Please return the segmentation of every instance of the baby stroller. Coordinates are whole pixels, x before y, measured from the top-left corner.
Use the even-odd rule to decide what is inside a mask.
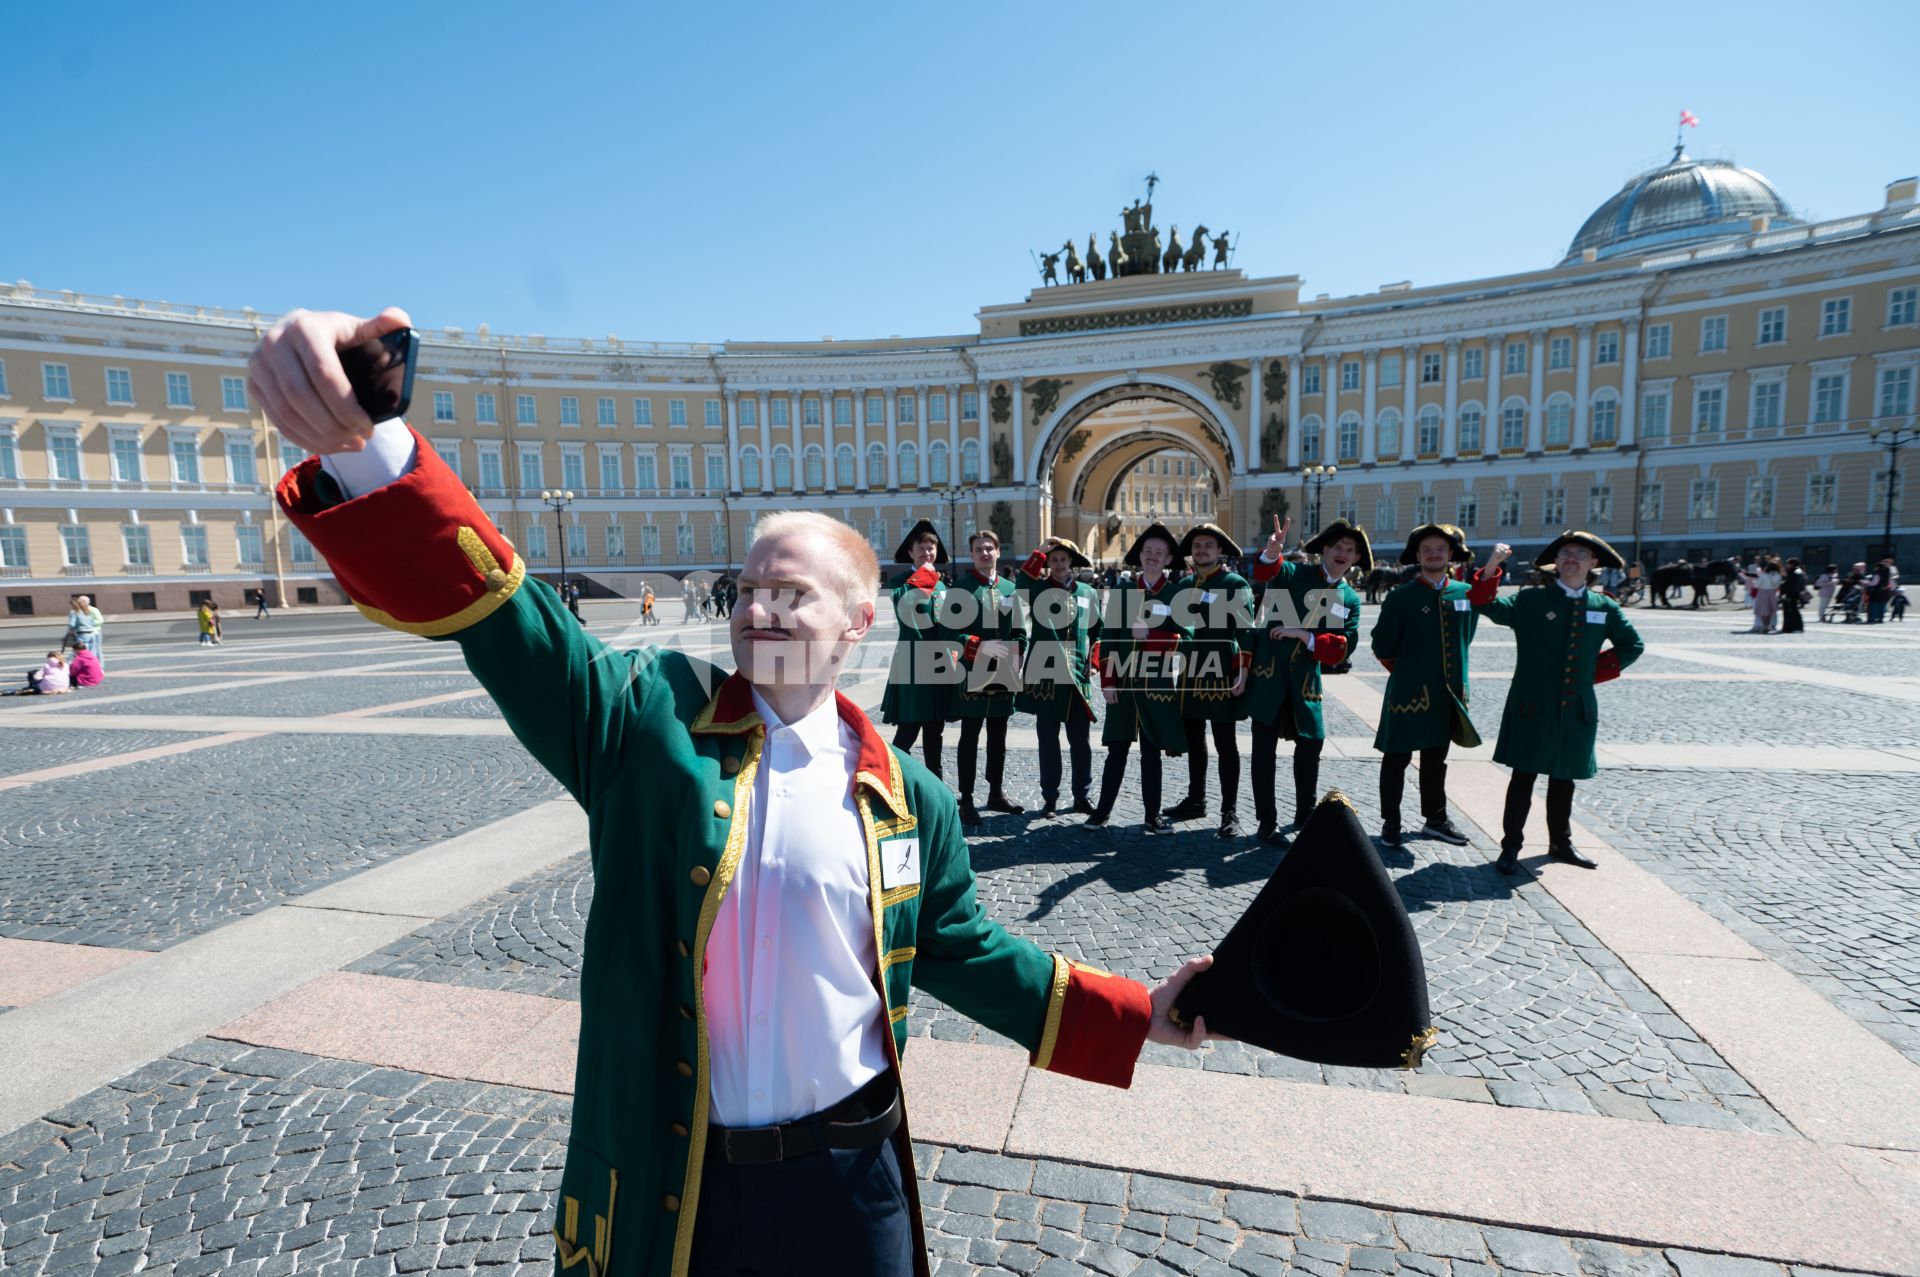
[[[70,627],[66,631],[59,648],[63,658],[68,652],[79,650],[90,646],[77,629]]]
[[[1865,601],[1865,590],[1859,579],[1850,579],[1843,582],[1835,592],[1826,610],[1819,619],[1823,622],[1828,622],[1843,616],[1846,623],[1857,623],[1861,621],[1861,614]]]

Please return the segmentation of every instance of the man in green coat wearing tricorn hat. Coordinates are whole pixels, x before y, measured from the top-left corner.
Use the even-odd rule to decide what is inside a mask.
[[[1460,846],[1468,839],[1449,819],[1445,789],[1446,759],[1451,743],[1470,749],[1481,742],[1467,711],[1470,698],[1468,650],[1478,624],[1467,583],[1453,577],[1453,564],[1472,562],[1463,530],[1451,524],[1425,524],[1411,532],[1399,561],[1419,566],[1418,576],[1388,592],[1371,636],[1372,651],[1389,673],[1374,747],[1383,753],[1380,787],[1383,842],[1397,847],[1402,841],[1400,812],[1405,776],[1414,751],[1420,754],[1420,796],[1425,835]]]
[[[1102,624],[1103,641],[1100,668],[1103,696],[1108,706],[1101,737],[1107,749],[1098,804],[1086,823],[1095,826],[1106,824],[1123,782],[1129,749],[1137,739],[1141,755],[1141,783],[1147,833],[1163,832],[1170,827],[1161,813],[1162,785],[1161,753],[1177,756],[1186,748],[1185,726],[1179,710],[1178,646],[1186,634],[1174,609],[1176,537],[1158,521],[1140,533],[1122,559],[1138,573],[1134,587],[1112,589]]]
[[[1277,746],[1282,737],[1295,743],[1293,763],[1295,806],[1290,828],[1302,826],[1315,805],[1325,732],[1322,702],[1322,669],[1341,665],[1357,647],[1362,599],[1345,578],[1356,564],[1366,571],[1373,561],[1365,529],[1338,518],[1302,547],[1321,556],[1318,565],[1295,564],[1283,557],[1289,523],[1274,517],[1272,534],[1251,568],[1252,579],[1267,588],[1258,605],[1248,701],[1253,733],[1252,775],[1259,839],[1270,847],[1286,845],[1278,823],[1275,791]]]
[[[1491,622],[1514,629],[1518,651],[1516,669],[1503,714],[1494,760],[1513,769],[1505,806],[1499,871],[1516,873],[1534,784],[1539,775],[1547,775],[1548,856],[1590,869],[1597,865],[1573,847],[1570,831],[1574,782],[1596,775],[1597,684],[1614,678],[1643,653],[1644,643],[1616,601],[1589,586],[1598,566],[1622,567],[1622,557],[1600,537],[1584,531],[1565,531],[1548,545],[1535,563],[1556,573],[1553,583],[1497,597],[1501,566],[1512,553],[1507,543],[1496,544],[1470,595],[1476,611]]]
[[[1235,731],[1236,723],[1246,716],[1245,695],[1254,637],[1252,588],[1247,580],[1228,566],[1227,559],[1240,557],[1240,546],[1220,527],[1207,521],[1189,529],[1179,548],[1192,570],[1176,585],[1176,598],[1189,634],[1182,645],[1181,710],[1185,728],[1188,766],[1188,791],[1184,799],[1165,814],[1171,820],[1191,819],[1206,814],[1207,735],[1210,727],[1219,761],[1221,808],[1218,837],[1238,837],[1237,806],[1241,762]]]
[[[940,612],[942,632],[957,650],[963,673],[951,690],[948,713],[962,724],[957,753],[961,822],[971,828],[983,822],[973,799],[979,740],[984,727],[987,740],[985,771],[989,789],[985,810],[1018,814],[1025,808],[1004,794],[1006,741],[1028,637],[1024,605],[1012,580],[999,570],[1000,544],[996,533],[984,528],[969,536],[971,566],[962,572],[943,598]]]
[[[1064,727],[1071,761],[1072,812],[1092,816],[1090,727],[1094,719],[1092,677],[1099,664],[1101,622],[1095,590],[1077,579],[1077,569],[1091,567],[1091,561],[1070,538],[1056,537],[1046,540],[1023,563],[1015,583],[1026,605],[1030,636],[1016,711],[1034,714],[1038,739],[1043,817],[1056,816],[1062,776],[1060,736]]]
[[[891,591],[890,603],[898,623],[898,633],[881,706],[882,722],[896,727],[892,745],[909,754],[918,739],[927,767],[937,779],[942,775],[943,734],[956,665],[953,645],[939,626],[939,613],[947,587],[937,569],[950,560],[936,526],[923,518],[912,527],[895,551],[893,562],[911,565],[913,571]]]

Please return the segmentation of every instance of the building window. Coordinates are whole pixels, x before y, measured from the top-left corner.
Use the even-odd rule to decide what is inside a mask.
[[[760,454],[756,447],[750,445],[741,449],[740,458],[740,468],[743,490],[755,490],[761,488],[761,477]]]
[[[1422,353],[1420,380],[1422,384],[1440,384],[1442,380],[1442,356],[1437,353]]]
[[[934,441],[928,448],[928,481],[930,485],[938,487],[947,485],[950,478],[949,453],[948,445],[943,441]]]
[[[1648,439],[1664,439],[1669,435],[1671,410],[1671,395],[1666,391],[1649,392],[1643,397],[1641,417],[1641,435]]]
[[[1596,397],[1591,406],[1590,438],[1593,445],[1612,444],[1618,440],[1619,401],[1610,393]]]
[[[1458,501],[1456,523],[1463,529],[1477,529],[1478,515],[1478,502],[1477,495],[1469,493],[1461,496]]]
[[[835,426],[851,426],[853,422],[853,400],[849,398],[836,397],[833,401],[832,419]]]
[[[1605,525],[1611,522],[1611,486],[1592,486],[1588,492],[1587,511],[1587,522],[1591,525]]]
[[[1820,337],[1844,336],[1850,332],[1850,297],[1825,299],[1822,303],[1822,320]]]
[[[1671,323],[1650,324],[1646,331],[1646,346],[1645,357],[1650,360],[1669,357],[1671,353]]]
[[[1337,440],[1337,456],[1339,461],[1344,463],[1357,461],[1359,455],[1360,421],[1357,415],[1349,413],[1339,418]]]
[[[604,546],[606,560],[611,563],[623,563],[626,553],[624,527],[617,521],[608,524],[604,531]]]
[[[1755,382],[1752,386],[1751,395],[1750,426],[1755,429],[1780,427],[1783,422],[1783,382],[1776,380]]]
[[[1884,469],[1873,471],[1869,492],[1869,515],[1886,515],[1888,506],[1888,496],[1890,485],[1892,494],[1892,512],[1896,517],[1903,513],[1903,490],[1897,474]]]
[[[316,555],[312,543],[296,528],[289,526],[287,530],[291,561],[296,568],[313,568],[316,564]],[[303,598],[303,602],[310,601]]]
[[[721,400],[707,398],[704,402],[704,424],[710,428],[717,428],[724,425]],[[752,398],[740,401],[745,411],[741,418],[743,424],[754,423],[755,419],[753,415],[756,403]]]
[[[1620,350],[1620,334],[1612,329],[1597,334],[1594,351],[1594,365],[1611,365],[1619,362]]]
[[[516,423],[524,425],[538,424],[536,401],[533,395],[522,394],[516,396]]]
[[[229,412],[243,413],[248,411],[248,403],[246,394],[245,379],[241,377],[221,377],[223,410]]]
[[[0,397],[8,397],[9,393],[7,385],[4,360],[0,360]]]
[[[1478,454],[1483,450],[1483,413],[1479,406],[1470,404],[1461,408],[1458,413],[1459,451],[1462,455]]]
[[[60,529],[64,566],[71,568],[92,568],[89,533],[87,527],[74,525],[63,525]]]
[[[1507,404],[1502,410],[1500,447],[1503,452],[1523,450],[1525,446],[1527,409],[1525,405],[1517,400]]]
[[[1528,345],[1523,342],[1515,341],[1507,344],[1505,350],[1504,373],[1509,376],[1523,374],[1528,371]]]
[[[146,525],[130,524],[121,526],[125,566],[151,568],[153,565],[150,530]]]
[[[549,556],[548,531],[544,523],[536,522],[529,522],[527,530],[527,549],[529,557],[538,560],[546,560]]]
[[[1465,348],[1461,353],[1463,379],[1471,380],[1482,378],[1484,374],[1484,351],[1478,346]]]
[[[917,423],[917,413],[916,396],[909,394],[898,394],[896,398],[897,424],[908,425]]]
[[[1564,526],[1566,502],[1565,489],[1561,487],[1554,487],[1546,490],[1543,497],[1541,520],[1543,527],[1550,529]]]
[[[944,423],[948,421],[948,404],[947,395],[943,392],[933,392],[928,395],[929,415],[929,422],[934,423]]]
[[[1401,356],[1389,353],[1379,356],[1379,385],[1384,388],[1398,387],[1401,382]]]
[[[673,491],[691,491],[691,457],[689,452],[682,450],[675,450],[670,456],[670,481]],[[754,482],[757,487],[759,466],[757,450],[754,454]]]
[[[0,566],[23,573],[29,569],[25,528],[16,526],[0,526]]]
[[[601,452],[599,456],[599,485],[603,493],[620,493],[623,489],[622,463],[620,453],[613,448]]]
[[[868,446],[866,458],[866,485],[870,488],[884,488],[887,483],[887,473],[885,447],[877,442]]]
[[[817,445],[808,445],[803,454],[803,484],[808,491],[822,491],[825,486],[825,458],[823,450]],[[944,465],[944,450],[940,455]]]
[[[1503,491],[1500,495],[1497,517],[1497,526],[1504,529],[1519,528],[1521,520],[1521,494],[1516,491]]]
[[[1414,521],[1416,526],[1421,526],[1435,522],[1437,518],[1436,511],[1437,498],[1431,494],[1423,494],[1416,497],[1414,505]]]
[[[461,476],[460,449],[459,441],[435,441],[433,449],[457,480]]]
[[[1689,519],[1695,521],[1708,521],[1717,519],[1717,501],[1718,489],[1717,480],[1709,479],[1696,479],[1689,483],[1689,503],[1688,507]]]
[[[1383,455],[1397,456],[1400,452],[1401,418],[1397,410],[1389,408],[1380,413],[1377,424],[1377,451]]]
[[[1301,424],[1301,456],[1304,463],[1316,463],[1321,460],[1324,432],[1323,420],[1317,415],[1310,414],[1304,418]]]
[[[1341,391],[1352,391],[1359,390],[1361,386],[1361,364],[1357,359],[1342,362],[1341,369]]]
[[[757,428],[759,423],[758,400],[753,398],[743,398],[738,401],[738,417],[740,426],[744,428]],[[713,421],[708,421],[709,426],[719,424]],[[711,404],[717,401],[707,401]]]
[[[1569,369],[1572,365],[1572,339],[1565,336],[1557,336],[1549,340],[1549,371]]]
[[[173,436],[170,441],[170,450],[174,483],[196,485],[202,482],[199,461],[199,440],[195,437]]]
[[[1564,396],[1554,396],[1546,405],[1545,446],[1551,448],[1567,448],[1571,442],[1571,427],[1572,401]]]
[[[193,405],[189,375],[183,372],[166,372],[165,377],[168,408],[191,409]]]
[[[679,558],[691,558],[695,551],[694,533],[690,524],[682,523],[676,528],[676,550]]]
[[[686,408],[686,401],[682,399],[669,399],[669,427],[686,427],[688,423]]]
[[[110,405],[129,406],[133,404],[130,370],[110,368],[105,372],[107,401]]]
[[[1812,417],[1817,424],[1844,421],[1847,378],[1845,372],[1818,375],[1814,380],[1813,410]]]
[[[979,403],[977,391],[964,391],[961,395],[961,422],[977,422],[979,415]]]
[[[477,424],[486,425],[498,425],[496,396],[490,392],[480,392],[475,395],[475,419]]]
[[[633,424],[637,426],[652,426],[653,418],[650,399],[637,397],[632,400]]]
[[[898,470],[900,486],[904,488],[909,487],[917,487],[919,483],[919,456],[917,446],[910,442],[904,442],[899,445],[898,456]]]
[[[1422,457],[1438,456],[1442,430],[1442,420],[1440,410],[1431,404],[1421,409],[1418,420],[1417,435],[1417,452]]]
[[[658,525],[648,523],[641,527],[641,552],[644,558],[650,560],[660,558],[660,537]]]
[[[226,442],[225,450],[230,484],[251,487],[258,483],[257,471],[251,439],[241,438],[229,438]]]
[[[596,422],[598,427],[617,427],[617,413],[616,400],[612,397],[598,397],[597,402]]]
[[[1774,504],[1777,479],[1773,476],[1753,476],[1748,479],[1746,492],[1745,517],[1749,519],[1771,519],[1774,514]]]
[[[821,401],[817,399],[807,399],[802,401],[802,421],[803,427],[819,427],[822,421]]]
[[[786,445],[778,445],[772,451],[772,474],[774,488],[779,491],[791,491],[793,484],[792,453]]]
[[[776,427],[790,427],[790,403],[787,399],[776,397],[770,401],[770,425]]]
[[[566,395],[560,397],[560,424],[564,426],[579,427],[582,423],[580,412],[580,402],[578,396]]]
[[[1759,311],[1756,344],[1763,346],[1783,343],[1786,338],[1786,325],[1787,311],[1785,307],[1771,307]]]
[[[642,493],[650,493],[658,489],[657,468],[657,460],[652,449],[636,451],[635,458],[636,489]]]
[[[543,458],[538,446],[522,447],[519,453],[519,487],[524,490],[539,490],[545,488]]]
[[[1913,412],[1913,387],[1914,371],[1911,366],[1887,368],[1881,369],[1878,403],[1878,415],[1882,417],[1905,417]]]
[[[1322,393],[1322,371],[1321,366],[1317,361],[1303,365],[1301,372],[1301,390],[1304,395],[1318,395]]]
[[[501,453],[498,447],[483,447],[479,450],[479,477],[482,490],[488,492],[500,492],[504,487]]]
[[[1693,419],[1693,431],[1696,435],[1705,434],[1716,434],[1723,430],[1725,391],[1723,386],[1707,386],[1696,388]]]
[[[1396,526],[1396,502],[1390,497],[1377,498],[1374,524],[1377,531],[1393,531]]]
[[[1822,515],[1831,516],[1837,513],[1838,476],[1831,473],[1813,473],[1808,476],[1805,511],[1806,515]]]
[[[137,435],[115,432],[110,439],[110,460],[112,480],[117,483],[137,484],[143,481],[143,469],[141,447]]]
[[[566,552],[577,560],[585,560],[587,555],[586,530],[584,525],[576,523],[566,525]]]
[[[1643,526],[1657,527],[1662,520],[1663,512],[1664,487],[1661,481],[1646,482],[1641,486],[1639,519]]]
[[[43,363],[43,399],[59,401],[71,401],[73,397],[68,364],[60,363]]]
[[[708,447],[704,452],[707,490],[712,493],[718,493],[725,490],[727,485],[725,458],[720,450]]]
[[[586,488],[585,475],[584,454],[582,449],[576,446],[563,448],[561,457],[562,463],[561,483],[564,488],[575,491],[581,491]]]
[[[198,567],[203,568],[209,566],[208,536],[206,526],[187,524],[181,527],[183,562],[187,567]]]
[[[853,447],[849,444],[840,444],[835,451],[835,484],[841,488],[853,488],[856,482],[856,458]],[[974,455],[977,463],[977,448]],[[963,458],[966,451],[963,447]]]
[[[1726,351],[1727,345],[1727,318],[1723,315],[1703,318],[1701,322],[1700,343],[1700,353],[1713,353]]]
[[[1886,325],[1890,327],[1912,325],[1916,323],[1917,308],[1920,308],[1920,287],[1910,286],[1889,290]]]
[[[448,391],[434,391],[433,396],[433,421],[438,424],[453,423],[456,419],[453,393]]]

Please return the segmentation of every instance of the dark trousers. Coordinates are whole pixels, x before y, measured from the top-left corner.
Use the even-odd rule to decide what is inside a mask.
[[[897,725],[892,744],[897,748],[910,753],[917,739],[921,744],[925,763],[936,779],[942,779],[943,722],[901,724]]]
[[[1101,813],[1110,813],[1117,799],[1125,774],[1131,743],[1124,742],[1108,746],[1103,769],[1100,798],[1095,808]],[[1157,747],[1141,742],[1141,785],[1145,815],[1149,818],[1159,815],[1162,799],[1162,781],[1161,752]]]
[[[1792,600],[1783,599],[1781,604],[1783,616],[1781,633],[1803,632],[1804,628],[1800,605],[1796,599]]]
[[[736,1166],[710,1149],[704,1161],[689,1270],[692,1277],[900,1277],[914,1272],[914,1243],[903,1171],[893,1138],[873,1147],[853,1150],[825,1149],[790,1161]]]
[[[1074,802],[1088,802],[1091,779],[1090,720],[1078,711],[1070,711],[1064,723],[1071,761],[1071,791]],[[1044,802],[1054,803],[1059,797],[1062,774],[1060,743],[1061,721],[1036,716],[1038,735],[1041,792]]]
[[[983,722],[986,729],[987,743],[985,768],[990,796],[1001,796],[1009,718],[984,718],[970,717],[961,719],[961,731],[958,749],[959,796],[964,801],[971,801],[977,769],[978,744]]]
[[[1252,781],[1257,822],[1263,826],[1278,824],[1275,788],[1278,744],[1282,736],[1277,729],[1256,719],[1252,724]],[[1315,805],[1323,740],[1298,739],[1294,742],[1293,767],[1296,822],[1303,822]]]
[[[1184,724],[1187,744],[1188,774],[1188,793],[1185,801],[1205,803],[1208,758],[1207,739],[1209,726],[1219,761],[1223,815],[1232,814],[1236,806],[1241,767],[1234,720],[1187,719]]]
[[[1538,774],[1517,772],[1512,773],[1506,797],[1501,844],[1503,851],[1517,851],[1524,846],[1524,826],[1530,812],[1534,784],[1538,778]],[[1570,843],[1571,809],[1575,786],[1572,779],[1548,778],[1546,812],[1550,843]]]
[[[1445,778],[1449,741],[1440,745],[1420,751],[1421,767],[1419,783],[1422,815],[1425,821],[1431,822],[1446,818]],[[1391,827],[1398,828],[1405,776],[1413,754],[1408,753],[1388,753],[1383,756],[1380,783],[1380,800],[1384,822]]]

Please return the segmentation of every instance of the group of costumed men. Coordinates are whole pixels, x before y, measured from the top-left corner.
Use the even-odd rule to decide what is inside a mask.
[[[1300,547],[1314,564],[1285,555],[1288,525],[1275,517],[1272,533],[1245,577],[1229,566],[1243,551],[1223,529],[1203,522],[1179,537],[1157,522],[1141,533],[1123,557],[1135,583],[1111,591],[1106,608],[1077,573],[1091,562],[1070,539],[1047,539],[1012,575],[1001,572],[999,537],[985,530],[969,538],[970,565],[949,585],[940,571],[950,557],[934,523],[920,520],[899,546],[894,560],[913,569],[891,594],[900,629],[881,713],[900,749],[920,745],[929,770],[941,777],[945,723],[959,722],[958,791],[963,824],[977,828],[983,811],[1022,813],[1005,789],[1006,724],[1016,711],[1035,716],[1044,817],[1062,809],[1062,731],[1068,741],[1070,808],[1093,827],[1108,823],[1136,745],[1148,832],[1207,815],[1209,746],[1219,765],[1219,837],[1236,838],[1241,762],[1235,724],[1251,719],[1253,795],[1259,841],[1282,848],[1314,807],[1324,740],[1323,675],[1347,667],[1360,639],[1362,600],[1346,577],[1373,567],[1366,530],[1338,518]],[[1498,593],[1510,547],[1499,543],[1476,572],[1461,528],[1427,523],[1410,534],[1400,562],[1419,571],[1387,595],[1371,637],[1372,652],[1389,673],[1374,745],[1381,753],[1382,842],[1402,845],[1401,806],[1407,768],[1419,754],[1421,835],[1460,846],[1468,841],[1447,813],[1448,750],[1481,743],[1471,719],[1469,652],[1480,618],[1514,630],[1519,654],[1493,758],[1511,769],[1498,869],[1515,873],[1536,781],[1547,776],[1548,857],[1592,868],[1570,836],[1573,785],[1596,774],[1596,684],[1615,677],[1643,652],[1642,642],[1616,601],[1591,586],[1596,569],[1623,565],[1607,542],[1585,531],[1563,532],[1535,560],[1553,581],[1503,597]],[[1282,825],[1275,792],[1278,744],[1293,742],[1293,819]],[[1187,758],[1187,795],[1163,810],[1162,755]],[[1101,738],[1107,752],[1096,799],[1092,789],[1091,729],[1098,699],[1105,707]],[[985,804],[974,804],[981,730],[987,737]]]

